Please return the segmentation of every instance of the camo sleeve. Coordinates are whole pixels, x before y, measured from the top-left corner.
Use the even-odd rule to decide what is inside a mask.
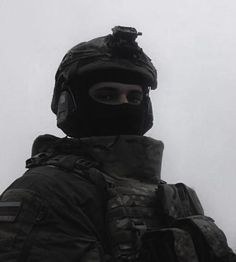
[[[103,202],[101,191],[93,184],[80,176],[56,168],[43,166],[42,167],[30,169],[25,175],[15,181],[3,194],[0,199],[0,261],[9,262],[62,262],[66,261],[75,262],[79,261],[84,262],[90,261],[99,262],[104,261],[103,228]]]

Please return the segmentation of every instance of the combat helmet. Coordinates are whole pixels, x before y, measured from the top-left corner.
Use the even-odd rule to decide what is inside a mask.
[[[51,108],[53,112],[57,115],[57,126],[63,130],[68,135],[74,137],[81,137],[78,124],[80,121],[80,106],[76,98],[76,91],[71,85],[73,79],[80,83],[80,85],[84,85],[84,79],[91,80],[91,76],[94,78],[99,75],[115,75],[110,72],[116,73],[119,72],[119,75],[131,75],[142,80],[142,84],[155,90],[157,86],[157,72],[150,59],[137,44],[136,39],[138,35],[142,35],[134,28],[117,26],[112,29],[113,33],[105,36],[96,38],[89,41],[80,43],[67,52],[57,70],[55,78],[55,85]],[[142,131],[144,133],[151,128],[153,119],[150,99],[148,96],[148,101],[146,101],[146,122]],[[81,88],[79,85],[77,88]]]

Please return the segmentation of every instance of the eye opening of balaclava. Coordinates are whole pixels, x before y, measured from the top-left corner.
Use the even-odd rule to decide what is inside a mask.
[[[78,127],[77,129],[79,133],[78,137],[120,135],[143,135],[147,130],[147,126],[148,108],[150,103],[149,98],[149,89],[144,79],[139,74],[122,70],[116,71],[118,70],[104,70],[100,72],[98,71],[84,75],[82,77],[75,76],[70,80],[69,85],[70,86],[76,101],[77,108],[76,119]],[[139,105],[135,105],[127,103],[116,105],[109,105],[97,102],[89,94],[89,88],[93,85],[100,82],[116,82],[128,84],[137,84],[142,86],[143,90],[143,100]]]

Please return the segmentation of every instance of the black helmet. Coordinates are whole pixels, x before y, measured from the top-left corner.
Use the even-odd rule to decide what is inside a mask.
[[[57,71],[55,78],[56,81],[54,91],[51,107],[53,112],[57,115],[57,124],[67,135],[76,136],[76,128],[72,122],[75,121],[74,117],[79,112],[74,93],[70,85],[72,80],[76,78],[78,82],[86,76],[88,76],[105,72],[119,72],[134,75],[139,77],[144,85],[152,89],[156,89],[157,85],[157,72],[150,59],[138,45],[135,40],[140,33],[137,32],[135,28],[117,26],[112,29],[113,34],[93,39],[87,42],[83,42],[77,45],[67,52],[62,61]],[[152,114],[150,111],[151,119],[149,119],[144,131],[145,133],[152,125]],[[149,112],[151,109],[150,100],[149,102]]]

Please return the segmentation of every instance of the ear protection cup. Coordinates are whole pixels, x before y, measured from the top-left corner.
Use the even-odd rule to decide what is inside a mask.
[[[151,100],[148,94],[145,99],[146,100],[146,104],[145,107],[146,105],[145,119],[143,127],[143,134],[145,134],[153,125],[153,113]]]
[[[77,115],[77,105],[73,94],[70,89],[71,88],[67,88],[67,89],[61,92],[58,102],[57,115],[57,126],[64,131],[67,135],[71,136],[75,136],[73,135],[76,134],[76,124],[75,126]]]

